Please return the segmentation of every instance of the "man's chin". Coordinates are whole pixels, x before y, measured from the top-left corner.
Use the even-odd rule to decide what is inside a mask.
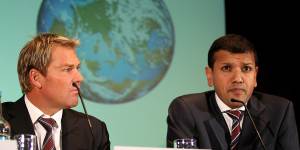
[[[233,104],[231,105],[241,106],[242,104],[238,102],[231,102],[231,99],[233,99],[241,101],[245,103],[247,103],[247,96],[246,96],[243,94],[239,95],[231,95],[229,99],[229,102]]]
[[[67,106],[67,108],[72,108],[77,106],[78,104],[78,100],[76,99],[77,100],[72,100],[72,103],[69,103]]]
[[[245,93],[246,92],[232,92],[232,94],[231,92],[229,97],[232,99],[234,99],[245,102],[247,97]]]

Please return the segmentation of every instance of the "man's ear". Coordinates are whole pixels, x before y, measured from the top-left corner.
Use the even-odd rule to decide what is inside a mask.
[[[255,86],[253,87],[257,87],[257,78],[258,70],[258,66],[256,66],[255,69]]]
[[[31,83],[33,87],[40,88],[38,89],[42,88],[42,80],[43,76],[40,71],[39,71],[35,69],[31,69],[29,72],[30,83]]]
[[[206,66],[205,69],[206,76],[207,78],[208,86],[211,87],[213,86],[213,80],[212,69],[210,67]]]

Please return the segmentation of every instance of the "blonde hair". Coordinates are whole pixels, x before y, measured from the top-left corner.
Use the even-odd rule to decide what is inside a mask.
[[[41,33],[35,37],[24,46],[21,50],[19,54],[17,69],[20,85],[23,93],[25,93],[30,92],[32,88],[30,82],[29,73],[31,69],[35,69],[39,71],[44,75],[48,74],[47,73],[47,70],[51,60],[51,51],[52,47],[56,46],[60,46],[74,48],[74,49],[79,45],[79,41],[78,40],[70,39],[69,38],[52,33]]]

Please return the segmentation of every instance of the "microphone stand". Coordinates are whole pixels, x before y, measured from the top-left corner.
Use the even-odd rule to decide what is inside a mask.
[[[231,102],[237,102],[242,104],[245,108],[246,112],[248,115],[254,128],[256,132],[258,137],[259,137],[259,140],[262,145],[263,149],[266,150],[265,144],[264,143],[258,130],[256,126],[250,113],[244,102],[239,100],[233,99],[231,99]]]
[[[92,147],[93,149],[94,145],[94,134],[92,129],[92,125],[88,116],[88,114],[84,103],[82,98],[80,90],[76,83],[71,84],[78,90],[78,94],[82,105],[84,110],[86,120],[87,120],[89,127],[92,137],[92,145],[93,143]]]

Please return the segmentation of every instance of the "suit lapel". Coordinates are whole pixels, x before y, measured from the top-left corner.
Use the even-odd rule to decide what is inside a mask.
[[[72,114],[69,109],[65,109],[63,110],[62,121],[62,149],[66,150],[71,149],[72,149],[72,143],[74,139],[73,137],[75,136],[75,137],[77,136],[73,134],[75,134],[78,132],[74,132],[74,130],[78,130],[77,126],[78,116]]]
[[[265,109],[265,105],[263,103],[259,102],[257,98],[253,96],[252,96],[248,103],[247,107],[249,110],[249,111],[253,118],[255,124],[260,134],[262,134],[266,128],[266,127],[270,121],[267,117]],[[261,146],[257,134],[247,113],[246,111],[245,113],[244,121],[243,123],[241,135],[239,143],[239,147],[243,147],[244,148],[248,146],[256,146],[256,148],[262,147]],[[256,139],[254,140],[249,140],[251,139]]]
[[[17,134],[35,134],[34,131],[33,125],[28,111],[26,105],[25,106],[24,96],[17,101],[16,101],[14,105],[11,105],[11,109],[10,107],[7,113],[8,115],[8,121],[10,122],[12,129],[12,136],[16,135]]]
[[[209,134],[211,144],[212,148],[222,149],[227,150],[228,148],[228,137],[230,140],[230,134],[228,128],[221,112],[218,106],[217,105],[214,94],[211,94],[208,99],[208,102],[209,110],[213,116],[212,118],[204,122],[207,130]]]
[[[219,145],[219,147],[226,149],[228,148],[228,145],[226,139],[226,135],[224,129],[218,122],[216,119],[212,119],[205,122],[205,123],[208,133],[212,135],[209,135],[212,148],[215,148],[214,145]]]

